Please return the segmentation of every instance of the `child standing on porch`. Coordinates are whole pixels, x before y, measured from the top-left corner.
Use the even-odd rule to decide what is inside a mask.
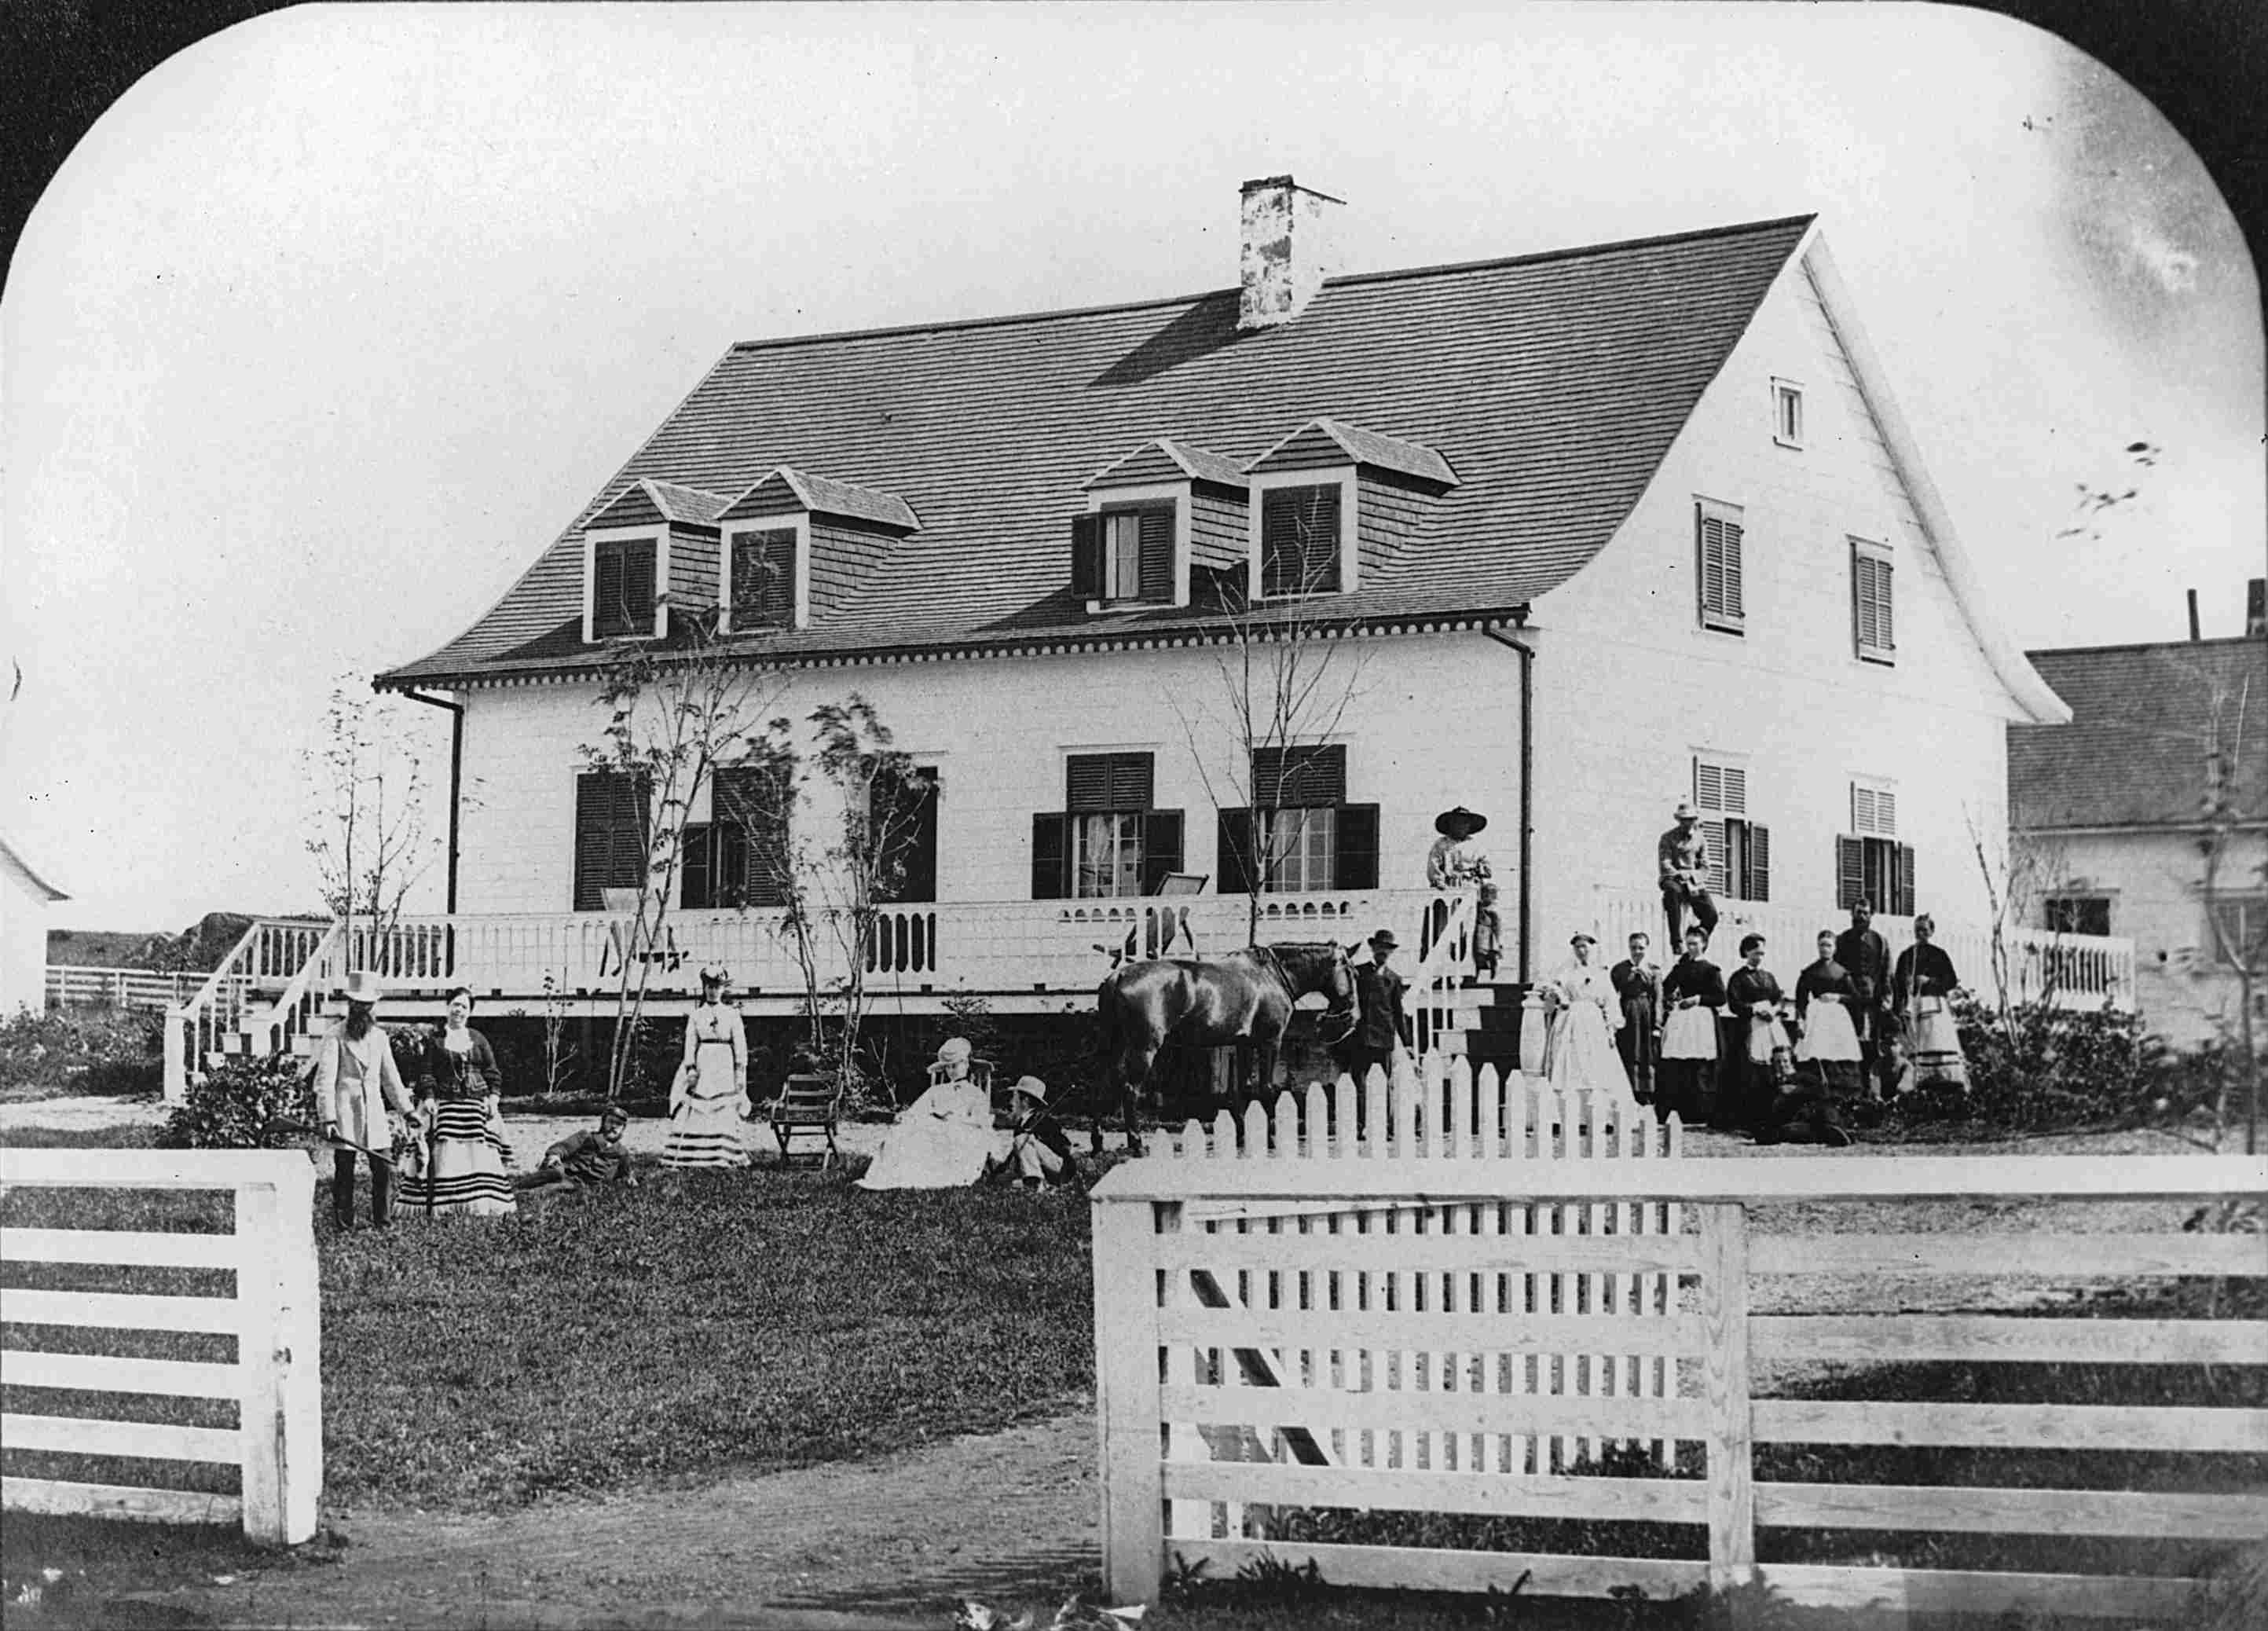
[[[1497,977],[1502,946],[1502,923],[1497,907],[1498,888],[1491,882],[1483,882],[1477,887],[1471,941],[1476,978],[1493,982]]]

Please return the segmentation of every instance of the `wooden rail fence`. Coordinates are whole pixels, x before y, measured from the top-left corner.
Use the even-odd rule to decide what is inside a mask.
[[[1094,1251],[1106,1577],[1120,1600],[1150,1600],[1170,1559],[1230,1573],[1262,1556],[1315,1564],[1333,1584],[1422,1589],[1602,1595],[1632,1586],[1653,1597],[1758,1578],[1800,1604],[1992,1612],[2019,1605],[2084,1615],[2178,1614],[2198,1583],[2170,1577],[1756,1562],[1759,1527],[2250,1541],[2268,1532],[2268,1494],[1807,1483],[1757,1479],[1756,1445],[1936,1445],[2268,1455],[2268,1410],[1757,1397],[1755,1367],[1778,1361],[2268,1365],[2268,1325],[2243,1320],[2084,1319],[1972,1313],[1758,1314],[1750,1287],[1776,1276],[2044,1276],[2061,1281],[2138,1277],[2268,1275],[2268,1248],[2258,1235],[1841,1232],[1778,1236],[1752,1229],[1754,1208],[1801,1202],[1825,1208],[1916,1200],[2169,1200],[2268,1195],[2268,1161],[2242,1156],[1985,1159],[1842,1155],[1670,1161],[1678,1137],[1614,1104],[1577,1105],[1459,1066],[1398,1093],[1344,1081],[1186,1131],[1178,1152],[1122,1165],[1097,1187]],[[1522,1554],[1290,1540],[1275,1525],[1283,1508],[1689,1524],[1706,1531],[1707,1558]],[[1688,1449],[1676,1477],[1614,1477],[1570,1457],[1616,1442]]]
[[[12,1412],[0,1418],[0,1435],[11,1449],[235,1465],[242,1469],[240,1496],[15,1476],[0,1479],[0,1503],[11,1509],[175,1522],[241,1522],[246,1535],[260,1545],[295,1545],[313,1538],[322,1479],[319,1294],[312,1216],[314,1172],[299,1152],[190,1152],[0,1149],[0,1192],[37,1188],[233,1192],[233,1234],[0,1227],[0,1256],[9,1263],[186,1267],[233,1272],[235,1293],[225,1297],[13,1288],[0,1293],[0,1317],[6,1324],[234,1335],[238,1356],[230,1363],[88,1354],[0,1347],[0,1382],[10,1387],[237,1401],[239,1426],[223,1428]]]
[[[45,970],[45,995],[50,1007],[105,1007],[128,1010],[167,1010],[187,1001],[209,980],[207,972],[166,973],[148,970],[50,964]]]

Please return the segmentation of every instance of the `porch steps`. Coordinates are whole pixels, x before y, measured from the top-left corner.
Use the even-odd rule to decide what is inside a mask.
[[[1518,1067],[1522,1006],[1527,988],[1516,983],[1496,982],[1468,986],[1457,991],[1450,1006],[1451,1022],[1433,1038],[1433,1048],[1447,1054],[1464,1057],[1475,1071],[1492,1063],[1500,1072]]]

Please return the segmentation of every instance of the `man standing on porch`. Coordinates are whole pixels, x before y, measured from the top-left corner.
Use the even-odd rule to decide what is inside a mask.
[[[1684,915],[1690,908],[1706,947],[1719,918],[1716,904],[1707,887],[1708,869],[1707,839],[1698,827],[1699,811],[1689,800],[1680,801],[1674,812],[1675,825],[1661,835],[1658,842],[1659,880],[1670,945],[1683,946],[1685,934]]]

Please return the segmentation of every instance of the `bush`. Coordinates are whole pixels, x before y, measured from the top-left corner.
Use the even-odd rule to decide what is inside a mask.
[[[2138,1122],[2146,1118],[2168,1063],[2163,1046],[2146,1034],[2139,1015],[2109,1008],[2071,1011],[2036,1002],[2012,1006],[2005,1026],[1997,1009],[1956,993],[1951,1004],[1970,1069],[1970,1090],[1958,1110],[1963,1119],[2008,1131],[2038,1132]]]
[[[316,1119],[310,1074],[301,1060],[288,1057],[229,1059],[191,1084],[184,1103],[171,1112],[158,1140],[162,1147],[177,1148],[258,1149],[289,1147],[298,1129],[311,1126]]]
[[[158,1092],[162,1085],[163,1015],[156,1012],[138,1013],[104,1009],[66,1009],[35,1014],[23,1009],[0,1023],[0,1090],[125,1095]]]

